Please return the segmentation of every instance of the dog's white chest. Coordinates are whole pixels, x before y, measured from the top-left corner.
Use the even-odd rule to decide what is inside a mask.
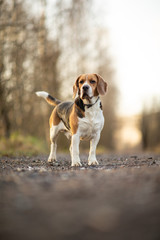
[[[102,130],[104,124],[104,120],[103,113],[99,106],[97,104],[91,108],[87,108],[85,112],[85,117],[83,118],[79,118],[79,134],[81,139],[84,140],[89,140],[91,139]]]

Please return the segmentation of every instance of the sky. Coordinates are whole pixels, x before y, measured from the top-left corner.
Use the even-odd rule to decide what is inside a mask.
[[[102,24],[107,27],[109,34],[109,51],[113,62],[113,66],[115,70],[115,79],[120,92],[119,105],[119,115],[132,115],[140,113],[144,105],[148,107],[151,103],[154,96],[160,101],[160,0],[100,0],[95,2],[97,11],[102,14],[98,14],[99,24]]]

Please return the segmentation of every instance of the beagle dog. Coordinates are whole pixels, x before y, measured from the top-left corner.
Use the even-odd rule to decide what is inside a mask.
[[[70,152],[72,161],[71,166],[81,166],[79,155],[79,146],[80,140],[90,140],[90,148],[88,161],[88,165],[93,165],[98,164],[96,157],[96,148],[100,138],[100,134],[104,124],[104,119],[103,115],[102,106],[99,95],[104,95],[107,90],[107,84],[102,77],[97,74],[81,74],[77,79],[73,87],[73,94],[74,102],[62,102],[54,98],[46,92],[42,91],[36,92],[37,96],[44,98],[47,102],[55,107],[50,117],[49,124],[50,122],[50,134],[51,148],[49,157],[48,162],[56,161],[56,151],[57,145],[56,143],[59,132],[64,132],[67,137],[71,139]]]

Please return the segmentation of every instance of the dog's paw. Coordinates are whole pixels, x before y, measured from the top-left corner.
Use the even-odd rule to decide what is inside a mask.
[[[80,160],[75,161],[76,160],[72,161],[71,167],[72,165],[72,167],[77,166],[82,166],[82,165],[80,161]]]
[[[79,167],[83,165],[79,162],[75,162],[77,163],[72,163],[72,165],[70,166],[75,167]]]
[[[88,165],[99,165],[98,161],[95,159],[89,159],[88,161]]]
[[[48,158],[48,163],[51,163],[56,162],[56,159],[50,158]]]

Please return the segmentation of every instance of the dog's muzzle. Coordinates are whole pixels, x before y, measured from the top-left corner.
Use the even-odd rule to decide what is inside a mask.
[[[82,88],[84,92],[87,92],[89,90],[89,86],[88,85],[84,85]]]
[[[89,86],[88,85],[84,85],[82,88],[82,99],[86,99],[89,100],[90,99],[89,92]]]

